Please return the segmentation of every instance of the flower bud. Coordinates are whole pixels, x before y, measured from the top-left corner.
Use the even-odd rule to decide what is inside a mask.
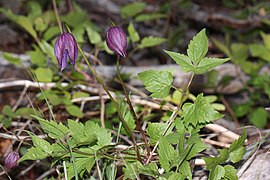
[[[67,58],[69,57],[70,60],[72,65],[74,66],[76,62],[76,60],[78,56],[78,47],[76,41],[74,37],[71,33],[62,33],[58,38],[55,44],[54,48],[54,52],[58,62],[58,64],[61,69],[61,71],[66,67],[67,63]]]
[[[118,56],[126,57],[127,55],[126,51],[127,45],[127,39],[126,35],[122,29],[122,28],[116,26],[114,27],[110,27],[107,32],[107,36],[106,41],[107,45],[111,51],[112,50]]]
[[[17,161],[18,161],[20,157],[18,153],[14,151],[10,153],[9,153],[7,157],[5,159],[5,169],[8,170],[9,170],[17,166]]]

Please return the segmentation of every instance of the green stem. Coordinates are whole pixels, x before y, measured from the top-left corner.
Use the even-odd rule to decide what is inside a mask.
[[[120,61],[118,57],[117,62],[117,72],[118,78],[122,86],[124,93],[126,99],[130,109],[131,113],[132,116],[136,123],[136,124],[140,131],[143,137],[148,154],[149,152],[150,154],[150,149],[147,142],[146,136],[142,128],[141,127],[139,120],[134,109],[128,94],[126,86],[123,80],[122,79],[120,71]],[[141,159],[141,157],[138,158]]]
[[[76,167],[74,154],[73,154],[71,146],[69,140],[67,140],[67,142],[69,149],[71,157],[71,159],[73,166],[75,178],[75,180],[78,180],[78,175]]]
[[[136,149],[136,152],[139,159],[140,156],[137,144],[135,138],[126,122],[123,117],[122,115],[118,104],[111,94],[103,81],[92,66],[87,59],[80,46],[78,46],[78,48],[83,57],[83,58],[87,64],[90,70],[97,80],[102,86],[105,91],[113,103],[116,108],[120,119],[124,126],[126,130],[129,134]],[[67,29],[70,31],[68,27]]]

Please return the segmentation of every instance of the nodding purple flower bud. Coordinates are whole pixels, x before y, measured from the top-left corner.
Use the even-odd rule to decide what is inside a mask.
[[[58,64],[61,69],[61,71],[66,67],[67,63],[67,58],[69,57],[70,60],[72,65],[74,66],[76,62],[76,60],[78,56],[78,47],[76,41],[74,37],[71,33],[62,33],[58,38],[54,46],[54,52],[58,62]]]
[[[110,27],[107,32],[106,42],[109,49],[113,51],[118,56],[126,57],[127,55],[126,51],[127,45],[127,39],[126,35],[122,29],[122,28],[115,26],[114,27]]]
[[[17,161],[18,161],[20,157],[18,153],[14,151],[10,153],[9,153],[7,157],[5,159],[5,169],[8,170],[9,170],[17,166]]]

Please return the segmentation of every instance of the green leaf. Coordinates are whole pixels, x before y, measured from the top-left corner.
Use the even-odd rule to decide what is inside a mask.
[[[127,179],[138,179],[139,171],[139,170],[143,168],[143,165],[138,161],[137,161],[133,163],[127,163],[123,169],[124,173],[124,180]]]
[[[111,144],[112,140],[111,133],[109,132],[104,128],[102,128],[97,124],[93,122],[89,121],[87,121],[85,125],[85,131],[84,129],[85,134],[95,134],[97,138],[98,142],[97,143],[99,148],[106,146]]]
[[[214,38],[212,39],[211,39],[216,47],[226,55],[226,56],[231,57],[232,57],[230,50],[226,45]]]
[[[48,65],[48,62],[46,58],[42,52],[39,48],[35,48],[35,50],[33,51],[28,51],[27,55],[28,54],[29,54],[31,62],[31,63],[40,67],[46,67],[47,69]]]
[[[192,174],[190,164],[189,162],[185,160],[186,161],[183,161],[179,168],[179,172],[181,172],[184,176],[190,180],[192,179]]]
[[[159,147],[158,149],[159,159],[162,169],[163,167],[165,171],[169,171],[171,167],[172,162],[174,161],[176,156],[177,156],[177,153],[172,146],[168,141],[166,138],[161,136],[159,140]]]
[[[228,149],[218,149],[218,150],[220,154],[219,156],[215,157],[203,158],[206,163],[207,167],[207,169],[211,171],[215,169],[218,164],[221,164],[226,162],[229,157],[229,153]]]
[[[246,151],[244,147],[239,147],[241,148],[238,148],[235,150],[231,152],[230,153],[229,155],[231,162],[235,163],[241,160],[243,157]]]
[[[191,124],[195,127],[199,125],[199,124],[203,124],[208,123],[212,121],[220,118],[224,116],[223,115],[214,110],[214,109],[209,103],[203,96],[202,92],[201,94],[198,95],[195,101],[195,103],[185,103],[183,106],[183,114],[185,126],[189,126],[189,124]]]
[[[150,145],[154,145],[159,139],[163,133],[167,126],[165,123],[153,123],[149,122],[146,131],[150,138]]]
[[[41,125],[43,129],[48,135],[50,137],[53,139],[61,139],[66,137],[66,135],[68,132],[69,131],[67,127],[66,127],[60,122],[58,125],[57,123],[53,121],[49,121],[41,118],[37,116],[32,115],[32,117],[33,117],[38,120]]]
[[[225,165],[227,166],[224,166],[225,172],[224,180],[225,179],[226,180],[238,180],[237,173],[237,171],[233,166],[229,165]]]
[[[69,105],[65,107],[68,113],[73,116],[80,118],[82,118],[84,115],[82,111],[81,112],[80,108],[74,105]]]
[[[131,112],[129,111],[124,115],[124,119],[130,130],[133,131],[136,127],[135,121],[133,117],[132,116]],[[128,134],[125,129],[123,129],[125,132],[125,134]]]
[[[138,42],[140,39],[140,37],[138,33],[135,29],[133,24],[132,21],[129,23],[128,30],[128,32],[131,40],[133,43]]]
[[[194,71],[194,67],[190,58],[187,56],[183,54],[178,53],[170,51],[167,51],[165,50],[166,53],[179,65],[184,72],[192,72]]]
[[[84,125],[82,123],[74,121],[75,120],[68,119],[68,127],[72,133],[72,135],[77,141],[81,141],[79,140],[82,139],[85,137],[84,132]]]
[[[169,93],[171,86],[171,85],[173,81],[173,77],[171,73],[167,71],[162,71],[148,70],[150,71],[145,71],[138,74],[138,75],[140,79],[144,84],[149,92],[154,93],[150,96],[157,98],[161,98],[166,97]]]
[[[38,67],[38,68],[34,70],[34,72],[36,76],[38,81],[43,82],[52,82],[53,74],[52,70],[48,68],[46,68]]]
[[[12,110],[11,106],[9,105],[4,105],[4,107],[2,109],[2,114],[3,114],[10,117],[14,118],[16,116]]]
[[[138,15],[135,19],[136,22],[148,21],[157,19],[166,18],[166,15],[165,14],[157,13],[152,13],[150,14],[142,14]]]
[[[146,48],[156,46],[161,44],[166,41],[167,41],[165,38],[150,36],[143,38],[139,46],[138,47],[142,49],[142,48]]]
[[[206,58],[201,59],[198,65],[194,69],[194,73],[198,74],[202,74],[215,67],[219,65],[224,63],[225,62],[230,60],[230,58],[223,58],[225,59],[217,58],[210,58],[206,57]]]
[[[85,27],[88,37],[88,38],[91,44],[95,44],[94,45],[102,42],[102,38],[101,38],[100,34],[91,27],[90,26],[86,26],[86,29]]]
[[[219,180],[223,178],[225,174],[225,170],[224,167],[223,167],[219,165],[217,165],[215,169],[211,171],[210,172],[209,176],[209,180]]]
[[[61,29],[57,26],[52,26],[54,27],[50,27],[47,31],[46,30],[43,36],[43,38],[45,41],[49,41],[50,40],[57,35],[61,33],[60,30]]]
[[[143,11],[146,5],[145,3],[141,2],[133,2],[135,3],[131,3],[124,6],[120,9],[120,13],[122,18],[127,18],[132,17],[138,14]]]
[[[238,150],[236,149],[241,148],[245,141],[247,136],[246,131],[244,128],[243,134],[236,140],[230,145],[229,151],[232,152],[235,150]]]
[[[185,180],[186,178],[186,176],[180,173],[174,173],[167,179],[170,180]]]
[[[251,44],[249,47],[249,48],[251,52],[252,56],[261,58],[269,62],[270,62],[270,53],[269,49],[264,46],[260,44]]]
[[[78,91],[77,91],[73,94],[72,98],[74,99],[79,98],[83,98],[91,96],[88,94],[89,93]]]
[[[140,166],[140,170],[139,170],[141,174],[148,175],[148,176],[157,177],[159,175],[158,168],[157,164],[155,163],[150,163],[142,166]]]
[[[18,108],[15,112],[14,115],[17,116],[22,117],[27,119],[31,119],[32,118],[31,116],[32,114],[39,115],[40,115],[40,112],[33,108],[21,107],[22,108]]]
[[[186,143],[188,146],[192,146],[192,147],[189,152],[186,158],[184,159],[189,160],[194,157],[200,152],[208,148],[208,146],[202,142],[199,136],[199,134],[195,133],[193,133],[189,139],[188,139]]]
[[[81,177],[86,170],[89,172],[90,172],[90,171],[94,165],[95,163],[95,157],[87,157],[85,158],[76,158],[75,161],[76,168],[78,175],[79,173]],[[74,173],[74,167],[72,163],[69,163],[67,166],[68,178],[71,179],[75,176]]]
[[[53,148],[51,144],[45,140],[42,139],[37,137],[38,136],[30,135],[32,139],[33,143],[35,147],[40,149],[49,155],[53,152]]]
[[[0,8],[0,12],[2,12],[5,16],[19,25],[29,33],[32,37],[36,39],[37,38],[37,34],[33,27],[33,25],[31,21],[28,17],[14,14],[13,13],[10,9],[7,10],[3,8]]]
[[[22,65],[21,61],[18,57],[14,57],[14,55],[10,53],[5,52],[4,54],[3,52],[3,58],[9,62],[17,66],[21,66]]]
[[[260,33],[264,43],[268,50],[269,48],[270,50],[270,34],[266,34],[263,32]]]
[[[27,160],[38,160],[43,159],[49,156],[49,154],[48,154],[44,151],[39,148],[33,147],[29,149],[28,150],[19,160],[19,162],[21,162]]]
[[[268,114],[264,108],[260,107],[258,108],[252,112],[250,118],[250,122],[256,126],[256,127],[260,128],[264,128],[267,124],[267,120]]]
[[[197,65],[200,61],[200,60],[204,58],[208,50],[208,39],[205,32],[205,29],[202,29],[190,42],[188,46],[187,52],[188,56],[194,64],[195,65]]]

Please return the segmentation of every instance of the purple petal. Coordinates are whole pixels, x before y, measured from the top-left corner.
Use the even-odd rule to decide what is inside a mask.
[[[61,69],[61,71],[63,71],[67,64],[67,60],[68,52],[69,51],[65,50],[61,61],[58,61],[59,66]]]
[[[20,157],[18,153],[14,151],[10,153],[9,153],[7,157],[5,159],[5,166],[6,170],[9,170],[17,166],[17,161],[18,161]]]
[[[126,57],[127,39],[125,34],[121,27],[112,27],[107,31],[107,35],[106,42],[109,48],[118,55],[125,57]]]

